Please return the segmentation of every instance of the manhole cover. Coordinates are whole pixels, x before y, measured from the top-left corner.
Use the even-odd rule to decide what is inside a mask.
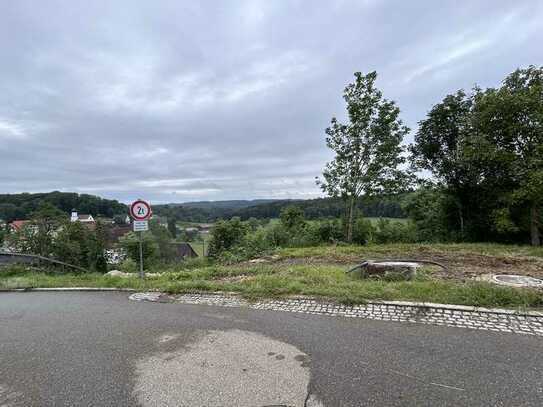
[[[492,278],[496,283],[506,285],[521,287],[543,287],[543,280],[527,276],[513,275],[494,275]]]

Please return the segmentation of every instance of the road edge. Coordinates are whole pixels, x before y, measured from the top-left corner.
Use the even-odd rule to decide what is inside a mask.
[[[543,317],[543,311],[529,311],[518,309],[513,309],[491,308],[461,305],[424,302],[398,301],[379,301],[374,300],[364,302],[363,305],[378,305],[402,307],[415,307],[423,309],[437,309],[470,312],[499,314],[523,316]],[[24,288],[0,289],[0,292],[62,292],[79,291],[98,292],[102,291],[125,292],[142,292],[132,288],[98,287],[51,287],[49,288]],[[243,297],[237,293],[221,292],[205,292],[195,291],[187,294],[202,294],[228,298],[237,298],[242,299]],[[304,300],[310,300],[325,304],[330,303],[338,303],[331,300],[317,297],[303,296],[289,296],[285,299]],[[153,293],[167,296],[168,294],[154,290]],[[273,300],[272,298],[262,300]]]

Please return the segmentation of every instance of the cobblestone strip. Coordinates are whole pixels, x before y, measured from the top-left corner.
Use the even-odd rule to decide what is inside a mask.
[[[543,336],[543,315],[533,315],[504,311],[480,309],[467,310],[468,307],[415,305],[408,303],[395,304],[391,303],[370,303],[359,305],[346,305],[323,302],[311,299],[291,299],[269,300],[252,303],[236,296],[201,294],[184,294],[173,297],[175,301],[187,304],[202,304],[215,306],[236,307],[248,307],[253,309],[303,313],[308,314],[346,317],[351,318],[363,318],[377,320],[418,323],[445,326],[532,335]]]

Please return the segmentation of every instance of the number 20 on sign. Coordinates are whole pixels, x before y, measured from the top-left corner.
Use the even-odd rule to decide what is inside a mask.
[[[151,216],[152,213],[150,204],[143,200],[139,199],[132,203],[130,207],[130,215],[134,220],[139,221],[148,220]]]

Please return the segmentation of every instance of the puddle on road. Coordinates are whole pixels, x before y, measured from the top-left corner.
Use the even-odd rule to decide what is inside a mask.
[[[238,330],[210,331],[196,335],[196,341],[172,351],[162,352],[141,360],[137,363],[135,393],[142,406],[166,406],[247,407],[282,405],[292,407],[302,407],[306,401],[310,376],[309,357],[294,346],[256,333]],[[159,339],[159,343],[169,343],[173,335]],[[322,406],[313,395],[310,405]]]

